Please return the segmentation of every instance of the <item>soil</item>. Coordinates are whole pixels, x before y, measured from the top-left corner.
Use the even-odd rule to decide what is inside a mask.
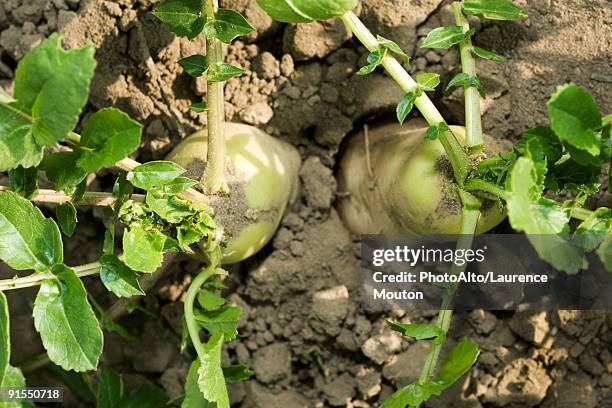
[[[412,322],[430,322],[436,312],[399,311],[373,314],[359,308],[359,248],[357,238],[348,234],[334,208],[336,186],[333,172],[343,142],[355,128],[390,115],[402,95],[398,87],[381,71],[365,78],[354,74],[368,54],[338,22],[326,22],[296,27],[273,22],[250,0],[221,0],[221,5],[241,10],[259,31],[227,48],[227,60],[248,70],[244,76],[230,80],[226,86],[226,119],[252,124],[297,146],[303,158],[301,200],[288,214],[272,243],[255,257],[232,268],[226,296],[246,312],[240,323],[241,338],[227,345],[224,360],[249,364],[256,374],[251,381],[229,385],[233,404],[244,408],[375,407],[399,386],[416,380],[425,352],[423,344],[403,339],[384,325],[385,318]],[[0,5],[0,86],[10,90],[16,63],[46,36],[62,30],[66,46],[79,46],[90,40],[96,45],[98,65],[86,114],[107,106],[120,108],[145,125],[144,142],[134,158],[143,161],[163,158],[181,139],[205,124],[205,115],[190,112],[188,106],[205,96],[205,84],[184,74],[176,61],[204,49],[203,39],[192,42],[174,37],[150,13],[157,0],[3,0]],[[457,313],[451,328],[451,342],[465,335],[479,342],[483,352],[474,369],[443,397],[431,399],[427,407],[539,407],[543,408],[612,407],[612,315],[608,312],[487,312]],[[610,50],[612,37],[612,10],[606,0],[518,1],[530,15],[523,22],[476,22],[476,43],[510,58],[504,63],[479,62],[479,73],[489,94],[483,102],[485,132],[503,139],[515,140],[524,130],[546,119],[546,101],[557,85],[570,81],[588,87],[606,114],[612,106]],[[162,387],[172,398],[180,395],[192,354],[180,352],[182,298],[200,263],[180,257],[166,269],[162,278],[140,303],[147,313],[138,310],[118,321],[135,338],[129,341],[115,333],[106,333],[102,363],[122,372],[127,389],[148,382]],[[448,2],[440,0],[363,0],[360,10],[363,20],[377,33],[397,41],[413,56],[410,72],[439,72],[444,84],[458,69],[459,59],[456,50],[423,50],[414,46],[435,26],[454,24]],[[12,316],[13,364],[17,365],[43,351],[30,318],[35,289],[8,293]],[[72,265],[95,261],[100,256],[104,225],[102,210],[80,210],[76,235],[65,242],[66,262]],[[432,97],[452,122],[462,124],[461,89],[445,97],[440,91]],[[100,304],[108,308],[115,300],[95,277],[84,279],[88,288]],[[50,385],[63,381],[47,368],[27,374],[29,385]],[[110,189],[111,177],[105,173],[91,179],[90,189]],[[65,407],[89,406],[78,395],[66,389]],[[2,276],[13,274],[5,265],[0,265]]]

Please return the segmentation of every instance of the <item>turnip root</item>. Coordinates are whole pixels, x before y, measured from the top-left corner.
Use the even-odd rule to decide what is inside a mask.
[[[226,244],[223,250],[223,264],[229,264],[239,262],[256,253],[272,238],[288,205],[294,201],[299,191],[299,177],[300,157],[296,149],[287,143],[273,137],[254,127],[233,123],[225,123],[225,137],[227,149],[226,178],[230,192],[228,196],[216,195],[211,197],[209,204],[215,211],[215,221],[223,228]],[[182,142],[168,155],[167,159],[176,162],[187,170],[186,176],[199,180],[205,168],[207,151],[207,131],[199,131]]]
[[[461,204],[450,164],[439,141],[429,141],[424,139],[427,128],[424,122],[415,121],[404,125],[394,124],[383,125],[372,129],[368,132],[370,170],[368,164],[365,133],[361,132],[351,139],[341,161],[339,176],[339,192],[347,193],[339,200],[338,208],[345,223],[354,234],[394,233],[421,234],[455,234],[459,232],[461,212]],[[486,232],[500,223],[506,215],[495,202],[488,201],[483,204],[483,211],[477,226],[477,233]],[[486,136],[489,156],[502,150],[493,138]],[[464,127],[451,126],[452,131],[461,142],[465,139]]]

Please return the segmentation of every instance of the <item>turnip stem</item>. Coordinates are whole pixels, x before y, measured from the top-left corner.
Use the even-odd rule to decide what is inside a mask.
[[[49,272],[48,273],[34,274],[19,278],[0,280],[0,291],[4,291],[18,289],[40,285],[44,279],[54,279],[56,276]],[[83,277],[97,274],[99,271],[100,263],[98,262],[88,264],[74,267],[72,267],[78,277]]]
[[[201,179],[202,184],[206,185],[209,193],[214,194],[219,192],[227,193],[228,189],[225,178],[225,160],[226,150],[223,124],[225,119],[224,106],[224,83],[207,81],[207,100],[208,104],[207,119],[207,127],[208,137],[206,170]],[[223,52],[221,42],[215,38],[206,38],[206,48],[207,56],[211,69],[215,69],[223,61]],[[204,5],[207,18],[214,19],[215,13],[218,8],[218,0],[206,0]]]
[[[111,206],[116,202],[117,198],[112,193],[98,192],[86,192],[83,196],[81,200],[74,204],[78,205],[106,207]],[[60,204],[72,201],[72,196],[64,193],[46,189],[40,189],[29,201],[35,202],[53,204]],[[132,200],[138,202],[145,202],[145,196],[140,194],[133,194],[131,197]],[[0,194],[7,192],[12,190],[4,186],[0,186]]]
[[[493,195],[506,201],[509,197],[509,192],[498,186],[492,183],[479,179],[470,179],[466,184],[464,188],[469,191],[482,191]]]
[[[196,276],[196,277],[190,285],[187,293],[184,305],[184,315],[187,328],[193,345],[200,360],[205,359],[205,351],[199,335],[200,330],[194,315],[194,303],[200,289],[205,282],[217,273],[215,265],[210,265]]]
[[[477,153],[483,150],[484,146],[482,127],[480,104],[480,97],[478,89],[473,86],[464,86],[465,112],[466,136],[466,145],[472,152]],[[477,76],[475,58],[472,52],[472,42],[470,37],[459,43],[461,61],[463,73],[473,77]],[[470,31],[470,25],[462,11],[462,5],[457,1],[452,4],[457,25],[462,27],[464,32]]]
[[[440,135],[439,139],[445,150],[450,160],[457,182],[461,186],[469,174],[471,167],[469,159],[463,147],[450,130]],[[379,43],[376,38],[354,13],[349,11],[340,17],[344,23],[355,35],[370,52],[378,51],[379,47]],[[415,92],[417,88],[417,84],[414,80],[396,59],[387,53],[382,61],[382,65],[393,79],[398,83],[404,92]],[[445,121],[440,113],[427,95],[424,93],[414,101],[416,106],[430,126],[435,126]]]

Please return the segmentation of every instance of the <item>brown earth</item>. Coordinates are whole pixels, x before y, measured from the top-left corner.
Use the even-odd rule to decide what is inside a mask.
[[[246,311],[239,328],[243,337],[226,346],[225,361],[250,364],[256,374],[252,381],[230,385],[232,401],[243,408],[375,406],[396,388],[417,378],[424,353],[423,345],[402,338],[385,327],[384,320],[391,317],[408,322],[430,322],[435,313],[397,311],[388,315],[367,313],[359,308],[358,243],[347,232],[333,207],[337,192],[333,171],[342,140],[354,129],[391,113],[402,93],[390,78],[379,72],[364,78],[354,75],[368,55],[337,22],[295,27],[272,22],[251,0],[225,0],[222,5],[242,10],[259,31],[227,48],[227,60],[248,69],[246,75],[226,83],[227,119],[255,125],[298,146],[303,159],[301,200],[286,217],[272,244],[256,257],[232,268],[227,296]],[[14,67],[27,51],[53,32],[64,31],[66,45],[77,46],[88,40],[96,44],[98,64],[87,112],[107,106],[118,107],[146,125],[143,143],[135,157],[142,161],[162,158],[178,141],[205,123],[205,115],[190,112],[187,106],[205,96],[204,82],[187,77],[176,62],[202,49],[204,42],[174,38],[150,13],[157,0],[3,0],[0,6],[0,86],[10,90]],[[609,312],[495,313],[476,311],[457,314],[451,328],[451,338],[470,337],[478,341],[483,352],[474,369],[448,393],[427,403],[427,407],[588,407],[612,407],[612,320]],[[612,71],[610,55],[612,36],[612,11],[607,0],[520,1],[530,16],[521,22],[476,22],[476,43],[510,58],[504,64],[479,61],[479,70],[489,95],[483,103],[485,132],[513,141],[526,129],[546,120],[546,101],[557,85],[571,81],[589,88],[606,114],[612,106]],[[152,315],[136,311],[119,322],[137,338],[129,341],[113,333],[107,334],[102,364],[112,366],[123,373],[127,388],[148,382],[162,386],[171,397],[179,396],[192,355],[179,353],[183,293],[200,264],[182,258],[171,265],[157,285],[141,303]],[[446,0],[363,0],[361,16],[374,31],[397,41],[413,55],[410,72],[440,72],[445,83],[458,70],[458,52],[419,49],[416,44],[433,28],[454,23]],[[30,319],[33,290],[10,293],[14,365],[43,351]],[[65,241],[68,264],[82,264],[99,258],[104,226],[102,211],[80,210],[76,236]],[[439,92],[433,98],[451,121],[462,123],[461,90],[446,96]],[[85,281],[100,304],[108,307],[114,300],[95,277]],[[30,385],[62,381],[44,368],[28,375]],[[103,174],[92,180],[90,189],[109,189],[110,178]],[[75,394],[67,392],[65,407],[87,406]],[[12,273],[4,266],[2,276]]]

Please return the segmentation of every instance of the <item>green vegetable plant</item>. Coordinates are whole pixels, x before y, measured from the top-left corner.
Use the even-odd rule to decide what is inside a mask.
[[[366,76],[382,66],[406,93],[395,109],[399,124],[380,127],[370,134],[366,131],[351,141],[340,164],[339,187],[348,194],[339,202],[339,209],[345,222],[353,232],[362,234],[383,233],[459,234],[458,248],[471,248],[474,234],[489,231],[507,216],[515,231],[526,233],[539,255],[558,269],[573,274],[585,266],[584,251],[596,250],[602,262],[612,271],[611,241],[607,236],[611,231],[612,211],[606,208],[587,209],[586,199],[599,191],[601,174],[612,159],[610,134],[611,116],[603,117],[589,92],[574,84],[562,85],[547,103],[551,126],[541,126],[528,130],[510,152],[503,151],[493,138],[483,135],[480,102],[486,91],[477,74],[476,61],[480,58],[503,62],[505,57],[471,44],[475,31],[468,21],[468,16],[493,20],[516,21],[527,14],[510,0],[466,0],[452,4],[456,25],[432,29],[420,46],[426,48],[460,47],[461,71],[449,81],[446,88],[463,87],[465,103],[465,128],[448,125],[425,93],[440,85],[439,75],[424,72],[412,79],[397,59],[406,64],[409,58],[393,40],[373,35],[352,11],[356,4],[354,0],[289,1],[283,0],[257,0],[258,4],[273,18],[286,23],[303,23],[339,17],[370,53],[366,64],[357,73]],[[433,396],[437,396],[461,378],[478,359],[479,345],[465,338],[448,352],[442,364],[438,363],[451,321],[455,287],[448,287],[435,324],[424,325],[389,322],[391,329],[418,340],[429,340],[431,345],[418,381],[400,389],[382,404],[382,408],[417,407]],[[401,126],[415,106],[429,125],[423,129],[409,123]],[[571,228],[571,219],[581,220],[577,227]],[[552,200],[546,191],[555,193],[557,198]],[[561,198],[568,193],[574,198],[569,200]],[[463,269],[454,265],[454,272],[459,273]]]

